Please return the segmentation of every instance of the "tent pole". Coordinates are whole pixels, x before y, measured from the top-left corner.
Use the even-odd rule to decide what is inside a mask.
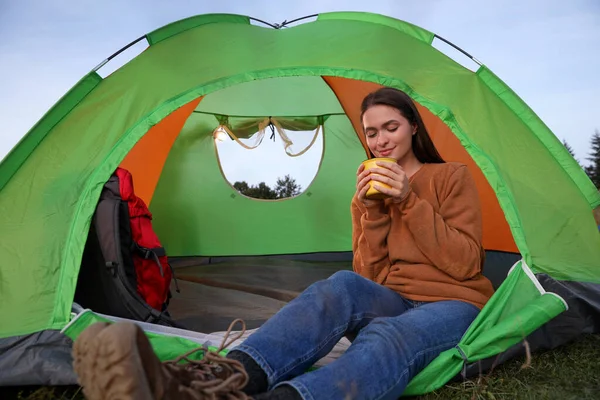
[[[282,27],[283,27],[289,24],[300,21],[306,19],[314,17],[318,17],[319,14],[314,14],[310,15],[302,17],[289,21],[285,21],[279,26]]]
[[[434,37],[439,39],[451,46],[462,53],[468,57],[473,61],[479,65],[483,65],[481,62],[459,47],[455,45],[449,41],[440,36],[434,33]]]
[[[143,39],[146,38],[146,35],[142,35],[144,36],[139,37],[114,53],[106,59],[104,60],[93,69],[92,72],[95,72],[107,63],[118,55]]]
[[[247,17],[251,20],[255,20],[254,21],[262,23],[271,27],[275,29],[278,29],[278,26],[264,21],[253,17]]]
[[[284,27],[289,24],[302,20],[314,17],[316,17],[320,14],[314,14],[302,17],[289,21],[285,20],[280,24],[276,24],[278,23],[272,24],[253,17],[247,17],[251,20],[253,20],[262,23],[271,27],[275,29],[279,29]]]

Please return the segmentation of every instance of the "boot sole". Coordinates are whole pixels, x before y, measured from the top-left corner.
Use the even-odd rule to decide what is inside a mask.
[[[80,384],[87,399],[92,400],[150,400],[154,397],[151,392],[144,369],[144,365],[139,353],[137,343],[139,334],[144,335],[142,330],[134,324],[118,322],[113,324],[98,323],[91,326],[82,333],[76,340],[73,347],[73,366]]]

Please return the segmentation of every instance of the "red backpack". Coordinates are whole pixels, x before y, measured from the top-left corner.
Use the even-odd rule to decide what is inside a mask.
[[[170,318],[167,308],[170,297],[170,285],[174,275],[165,251],[152,227],[152,215],[143,200],[135,195],[132,174],[124,168],[118,168],[103,187],[92,221],[82,260],[75,297],[75,302],[94,311],[120,317],[158,323],[171,326],[178,326]]]
[[[115,174],[119,178],[121,199],[128,204],[131,233],[134,249],[132,253],[137,281],[137,291],[144,300],[152,307],[158,310],[162,310],[167,301],[172,275],[172,271],[166,253],[152,227],[152,215],[143,200],[135,195],[132,176],[130,172],[122,168],[117,168]]]

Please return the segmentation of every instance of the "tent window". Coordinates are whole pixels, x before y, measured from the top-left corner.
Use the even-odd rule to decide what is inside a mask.
[[[295,197],[303,193],[317,174],[323,151],[323,127],[326,117],[321,116],[301,117],[239,117],[217,116],[218,126],[214,129],[213,134],[222,171],[229,184],[241,194],[247,197],[264,200],[280,200]]]

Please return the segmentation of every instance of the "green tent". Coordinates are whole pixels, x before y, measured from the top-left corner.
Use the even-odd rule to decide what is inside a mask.
[[[137,194],[149,204],[155,229],[176,268],[182,289],[172,300],[171,316],[191,328],[182,330],[144,324],[160,357],[168,358],[197,345],[208,333],[224,329],[235,316],[252,320],[255,328],[305,286],[338,270],[351,268],[350,200],[353,194],[356,167],[367,156],[358,118],[360,99],[382,85],[403,89],[414,99],[443,158],[467,164],[476,180],[484,210],[484,241],[487,257],[485,271],[498,290],[456,348],[442,354],[409,384],[407,395],[434,390],[462,372],[467,375],[499,357],[501,361],[520,353],[524,339],[535,349],[553,347],[600,328],[600,236],[597,231],[600,194],[561,143],[525,103],[483,64],[473,72],[431,46],[437,35],[406,22],[367,13],[323,13],[294,26],[264,25],[246,16],[218,14],[196,16],[164,26],[140,38],[150,44],[145,51],[104,79],[94,70],[85,76],[30,130],[0,165],[0,292],[0,385],[74,383],[69,356],[70,340],[95,319],[116,319],[73,303],[84,249],[102,187],[119,165],[133,173]],[[223,177],[214,138],[220,130],[245,145],[271,127],[282,141],[290,131],[322,136],[323,152],[317,176],[301,195],[278,201],[260,201],[243,196]],[[229,296],[248,296],[221,307],[217,303]],[[300,157],[302,150],[291,144],[285,152]]]

